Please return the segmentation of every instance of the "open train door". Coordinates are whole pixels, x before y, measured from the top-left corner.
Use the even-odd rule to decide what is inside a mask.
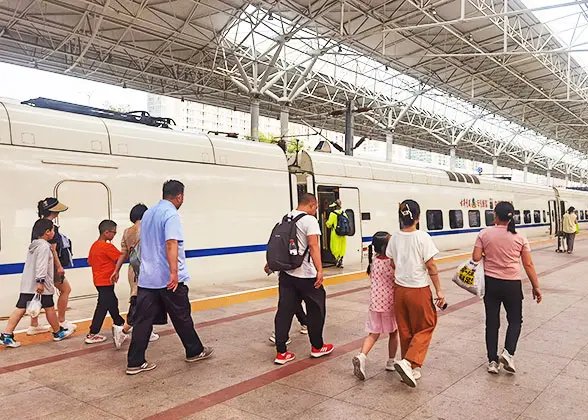
[[[291,209],[295,209],[298,205],[299,197],[304,193],[308,193],[315,194],[315,184],[312,163],[309,155],[305,151],[301,151],[294,154],[288,155],[288,164],[290,180],[290,205]]]
[[[344,260],[344,265],[360,265],[363,252],[363,247],[361,227],[361,220],[360,201],[359,190],[355,188],[339,187],[339,198],[351,224],[353,235],[347,237],[347,245]]]

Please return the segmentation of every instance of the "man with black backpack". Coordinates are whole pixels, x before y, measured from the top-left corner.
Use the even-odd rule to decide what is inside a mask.
[[[314,195],[306,193],[300,197],[297,209],[285,215],[281,222],[274,227],[268,243],[267,256],[267,263],[269,270],[279,272],[279,297],[278,308],[275,318],[275,335],[277,355],[274,361],[277,364],[284,364],[295,359],[294,353],[288,352],[286,346],[293,317],[303,300],[306,305],[308,321],[308,331],[311,344],[311,357],[320,357],[330,354],[334,348],[332,344],[324,344],[322,335],[326,313],[326,293],[323,285],[323,272],[321,259],[320,238],[321,233],[319,224],[315,216],[319,205]]]

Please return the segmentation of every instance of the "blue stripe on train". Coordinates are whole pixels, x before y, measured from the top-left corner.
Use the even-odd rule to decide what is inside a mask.
[[[481,228],[457,229],[446,231],[431,231],[427,232],[431,237],[440,236],[446,236],[460,234],[475,233],[479,232],[485,228],[479,227]],[[551,226],[547,223],[537,223],[539,224],[517,225],[517,229],[522,228],[545,227]],[[362,238],[364,243],[371,243],[372,238],[371,236],[367,236]],[[584,221],[580,221],[579,223],[588,222],[588,220]]]
[[[252,245],[214,248],[186,250],[186,258],[198,258],[214,256],[231,255],[260,252],[263,252],[267,249],[264,243],[259,245]],[[0,264],[0,275],[18,274],[22,273],[24,267],[24,263],[12,263],[10,264]],[[473,228],[471,229],[457,229],[449,231],[437,231],[427,232],[432,236],[441,236],[481,232],[482,228]],[[87,268],[88,266],[86,258],[75,258],[73,268]],[[520,225],[516,228],[525,228],[549,226],[549,224],[533,224],[529,225]],[[370,236],[362,237],[363,243],[370,243],[372,238]],[[588,221],[580,221],[580,223],[588,222]]]
[[[266,249],[266,244],[260,245],[252,245],[203,249],[187,250],[186,255],[187,258],[197,258],[213,256],[230,255],[258,252],[264,252]],[[0,264],[0,275],[19,274],[23,272],[24,267],[24,263],[14,263],[10,264]],[[67,269],[80,268],[85,268],[89,267],[86,258],[78,258],[74,259],[74,266]]]

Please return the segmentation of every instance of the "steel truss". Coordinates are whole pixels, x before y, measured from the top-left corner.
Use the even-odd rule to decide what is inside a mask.
[[[7,0],[0,3],[0,60],[7,62],[176,97],[284,118],[331,130],[343,131],[345,122],[341,112],[349,100],[364,111],[355,117],[355,135],[433,151],[485,162],[501,161],[501,165],[541,173],[559,173],[567,177],[585,178],[588,129],[582,101],[586,100],[588,73],[563,48],[556,38],[515,0],[500,3],[482,0],[401,1],[317,0],[290,0],[251,2],[232,0],[162,0],[158,1],[136,0]]]

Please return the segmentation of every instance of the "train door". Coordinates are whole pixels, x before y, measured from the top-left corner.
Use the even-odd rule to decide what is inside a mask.
[[[556,221],[557,221],[555,214],[556,204],[556,200],[549,200],[548,203],[548,210],[549,224],[550,228],[549,229],[549,233],[550,235],[554,235],[557,230],[557,225]]]
[[[290,201],[291,209],[295,209],[297,206],[299,201],[299,197],[304,193],[309,193],[314,194],[315,187],[314,182],[314,178],[311,173],[301,172],[290,172],[290,192],[291,196]]]
[[[362,256],[362,248],[361,219],[359,189],[355,188],[324,186],[318,186],[317,192],[318,194],[317,198],[319,203],[318,214],[318,218],[322,233],[321,240],[322,257],[324,266],[330,266],[334,265],[336,261],[331,251],[331,233],[332,229],[327,228],[326,223],[332,211],[331,205],[338,199],[341,200],[342,206],[349,220],[353,234],[346,237],[346,252],[344,258],[344,264],[349,265],[360,264]]]
[[[59,217],[58,221],[60,232],[67,236],[71,243],[74,262],[74,267],[85,267],[89,249],[98,236],[98,224],[105,219],[111,219],[111,193],[105,183],[89,181],[66,180],[58,183],[54,190],[55,196],[61,202],[68,206],[68,210]],[[86,278],[80,278],[80,270],[74,270],[67,275],[72,287],[72,293],[78,296],[84,295],[84,291],[88,291],[88,287],[77,287],[73,283],[90,281]]]

